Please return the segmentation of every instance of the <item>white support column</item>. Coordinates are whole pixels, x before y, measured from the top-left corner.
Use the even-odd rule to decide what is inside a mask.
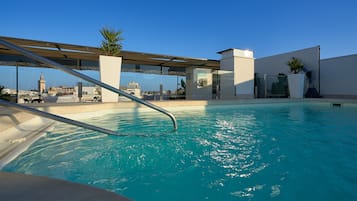
[[[120,81],[121,66],[122,62],[122,58],[120,57],[106,56],[100,55],[99,59],[100,61],[100,78],[101,82],[108,84],[114,87],[119,89]],[[118,102],[118,94],[117,94],[106,89],[102,88],[101,92],[102,102]]]
[[[194,68],[187,68],[186,71],[186,99],[191,100],[208,100],[212,99],[212,73],[210,69]]]
[[[254,63],[253,52],[248,50],[228,49],[223,51],[219,52],[222,56],[220,63],[220,69],[224,71],[230,71],[233,73],[229,74],[229,73],[221,76],[221,99],[247,98],[254,98]]]

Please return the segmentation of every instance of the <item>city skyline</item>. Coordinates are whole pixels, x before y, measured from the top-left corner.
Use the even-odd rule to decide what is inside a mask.
[[[71,87],[76,86],[78,82],[82,82],[85,85],[94,85],[92,84],[58,70],[54,69],[41,68],[19,67],[19,89],[28,90],[38,90],[38,82],[42,73],[46,82],[46,90],[50,87],[65,86]],[[143,91],[159,91],[160,84],[164,83],[164,89],[173,91],[177,89],[177,79],[176,76],[159,75],[149,74],[142,74],[139,78],[136,73],[135,73],[121,72],[121,81],[120,86],[127,86],[131,82],[135,82],[139,83]],[[0,86],[5,86],[6,88],[15,89],[16,87],[16,67],[4,67],[2,76],[7,77],[11,77],[11,79],[4,79],[0,84]],[[99,79],[99,71],[81,71],[81,72],[94,78]],[[145,80],[151,84],[142,86],[143,81],[145,84]],[[55,78],[60,77],[64,78],[64,80]],[[178,81],[180,83],[181,78]]]

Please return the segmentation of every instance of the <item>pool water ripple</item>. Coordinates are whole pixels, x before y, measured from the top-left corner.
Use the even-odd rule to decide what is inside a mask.
[[[38,141],[19,157],[4,168],[5,171],[13,171],[60,178],[104,188],[124,195],[139,201],[143,200],[186,200],[190,201],[217,200],[231,201],[240,200],[357,200],[354,192],[357,187],[357,126],[354,120],[357,116],[357,109],[344,107],[336,110],[328,105],[310,104],[291,105],[280,106],[272,105],[211,108],[200,110],[177,112],[179,131],[173,131],[171,121],[162,115],[154,113],[124,113],[108,115],[104,118],[90,119],[86,122],[117,130],[126,137],[109,136],[70,126],[59,124],[43,138]]]

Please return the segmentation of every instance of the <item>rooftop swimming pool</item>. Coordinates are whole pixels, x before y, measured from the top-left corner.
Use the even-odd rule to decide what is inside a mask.
[[[171,121],[156,112],[138,112],[110,114],[92,118],[86,121],[112,129],[129,136],[110,136],[58,123],[53,130],[49,132],[13,161],[3,168],[4,171],[46,176],[87,184],[113,191],[138,201],[199,201],[212,200],[216,201],[251,200],[325,200],[357,200],[357,114],[357,106],[347,105],[336,107],[326,103],[294,103],[289,104],[269,104],[207,107],[206,109],[194,109],[175,112],[179,127],[178,131],[172,131]]]

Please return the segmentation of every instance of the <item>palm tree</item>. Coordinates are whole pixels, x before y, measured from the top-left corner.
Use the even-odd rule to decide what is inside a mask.
[[[303,70],[304,65],[298,58],[294,57],[292,57],[288,62],[287,64],[290,68],[291,72],[295,73],[294,74],[298,73],[302,70]]]
[[[184,80],[182,78],[181,80],[181,84],[180,82],[181,86],[180,89],[178,91],[179,94],[184,95],[185,95],[186,88],[186,84]]]
[[[182,78],[181,81],[181,87],[184,89],[186,89],[186,84],[184,80]]]
[[[104,28],[101,29],[100,32],[104,39],[103,40],[101,46],[101,48],[106,55],[109,56],[118,56],[122,47],[121,42],[124,39],[120,36],[122,33],[122,31],[116,31],[116,30],[104,27]]]

